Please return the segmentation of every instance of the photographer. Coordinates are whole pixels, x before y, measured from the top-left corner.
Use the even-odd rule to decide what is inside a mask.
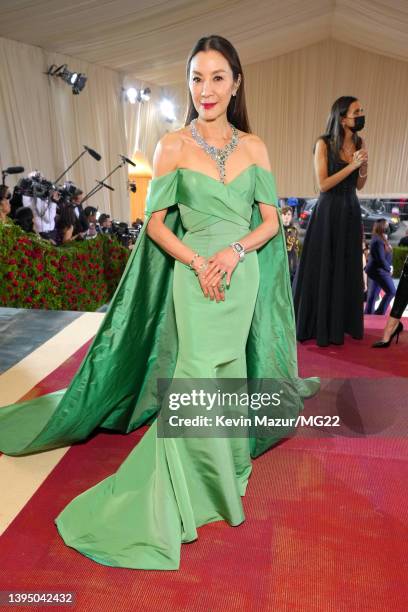
[[[84,196],[83,191],[78,188],[75,188],[71,202],[74,207],[74,212],[76,219],[74,230],[74,235],[79,234],[84,234],[88,230],[89,226],[88,222],[84,213],[82,202]]]
[[[32,209],[35,232],[39,234],[44,239],[52,241],[55,241],[56,236],[55,227],[55,220],[57,212],[57,203],[50,198],[44,199],[34,196],[31,198],[27,196],[23,196],[23,205]]]
[[[8,215],[10,214],[11,208],[10,204],[11,194],[7,185],[0,185],[0,223],[6,223],[9,219]]]
[[[87,224],[87,229],[84,233],[84,239],[91,239],[97,237],[96,220],[97,208],[91,206],[87,206],[83,212],[84,225]]]
[[[29,178],[20,180],[20,186],[23,194],[22,199],[23,206],[31,209],[33,213],[34,228],[35,232],[43,238],[54,242],[56,238],[55,224],[55,220],[57,212],[57,204],[59,196],[52,183],[46,180],[37,170],[28,175]]]
[[[14,216],[14,220],[15,224],[19,226],[22,230],[28,233],[34,233],[33,213],[31,209],[32,208],[20,206],[15,212]]]
[[[136,220],[132,223],[132,227],[139,232],[140,232],[141,229],[144,223],[142,219],[138,218],[136,218]]]
[[[90,224],[96,225],[96,216],[98,211],[96,207],[92,206],[87,206],[84,210],[83,215],[84,213],[84,218],[85,222],[88,226],[88,229]]]
[[[103,213],[99,216],[97,230],[99,233],[108,234],[112,234],[112,221],[110,217],[110,215]]]
[[[114,220],[112,223],[111,233],[121,245],[127,248],[132,249],[136,241],[140,231],[140,226],[136,227],[133,223],[131,228],[127,223],[123,222],[119,222]]]
[[[22,198],[22,191],[18,184],[14,188],[12,196],[10,200],[11,210],[10,214],[9,216],[13,219],[15,219],[16,211],[20,208],[24,206]]]
[[[75,227],[77,222],[77,218],[75,214],[73,205],[65,203],[61,208],[56,223],[56,241],[58,246],[77,239],[83,239],[85,234],[82,232],[75,234]]]

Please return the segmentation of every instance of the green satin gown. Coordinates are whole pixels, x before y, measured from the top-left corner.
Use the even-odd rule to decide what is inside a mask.
[[[318,379],[300,380],[297,374],[295,331],[285,242],[282,231],[257,252],[248,253],[235,269],[224,301],[218,303],[205,298],[195,276],[188,267],[172,259],[147,237],[145,230],[152,212],[169,207],[165,224],[196,252],[208,256],[241,238],[261,222],[258,202],[277,206],[273,175],[253,164],[226,186],[200,172],[181,169],[155,179],[150,183],[146,222],[103,323],[84,361],[68,389],[26,402],[0,409],[0,449],[9,454],[20,455],[65,445],[86,438],[97,426],[127,432],[154,418],[159,408],[156,378],[289,378],[296,382],[297,396],[288,416],[296,416],[302,408],[302,399],[317,391]],[[251,469],[251,456],[257,456],[278,441],[283,434],[279,431],[267,438],[163,438],[157,436],[157,420],[153,421],[148,431],[116,472],[69,503],[56,519],[57,527],[66,544],[99,563],[129,568],[170,570],[179,568],[181,543],[196,539],[198,526],[221,519],[235,526],[244,520],[241,498],[245,492]]]

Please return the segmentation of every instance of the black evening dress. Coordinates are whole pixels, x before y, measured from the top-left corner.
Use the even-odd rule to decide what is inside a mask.
[[[329,191],[321,193],[312,214],[304,241],[300,262],[294,284],[294,299],[298,341],[315,339],[318,346],[326,346],[330,344],[340,345],[344,343],[344,334],[349,334],[356,339],[363,338],[363,314],[364,292],[362,260],[362,225],[360,205],[356,193],[358,169]],[[328,176],[334,175],[348,164],[344,161],[335,158],[326,141],[328,156]]]

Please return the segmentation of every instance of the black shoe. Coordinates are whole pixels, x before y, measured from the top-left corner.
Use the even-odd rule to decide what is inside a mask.
[[[400,334],[403,330],[403,325],[401,321],[400,320],[394,332],[391,335],[388,341],[384,341],[382,340],[377,342],[372,345],[372,348],[388,348],[390,345],[394,337],[396,337],[396,344],[398,344],[399,336]]]

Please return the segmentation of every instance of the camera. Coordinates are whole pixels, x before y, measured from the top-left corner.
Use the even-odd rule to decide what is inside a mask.
[[[57,190],[59,194],[59,201],[58,203],[60,207],[66,205],[72,205],[72,199],[81,194],[82,192],[75,184],[70,181],[66,181],[63,186],[58,188]]]
[[[49,198],[52,192],[56,190],[56,186],[54,184],[43,177],[40,172],[36,171],[18,181],[17,188],[21,195],[31,197],[43,199]]]
[[[127,248],[131,245],[135,244],[140,231],[140,229],[130,228],[127,223],[113,220],[112,223],[112,233],[121,244]]]

